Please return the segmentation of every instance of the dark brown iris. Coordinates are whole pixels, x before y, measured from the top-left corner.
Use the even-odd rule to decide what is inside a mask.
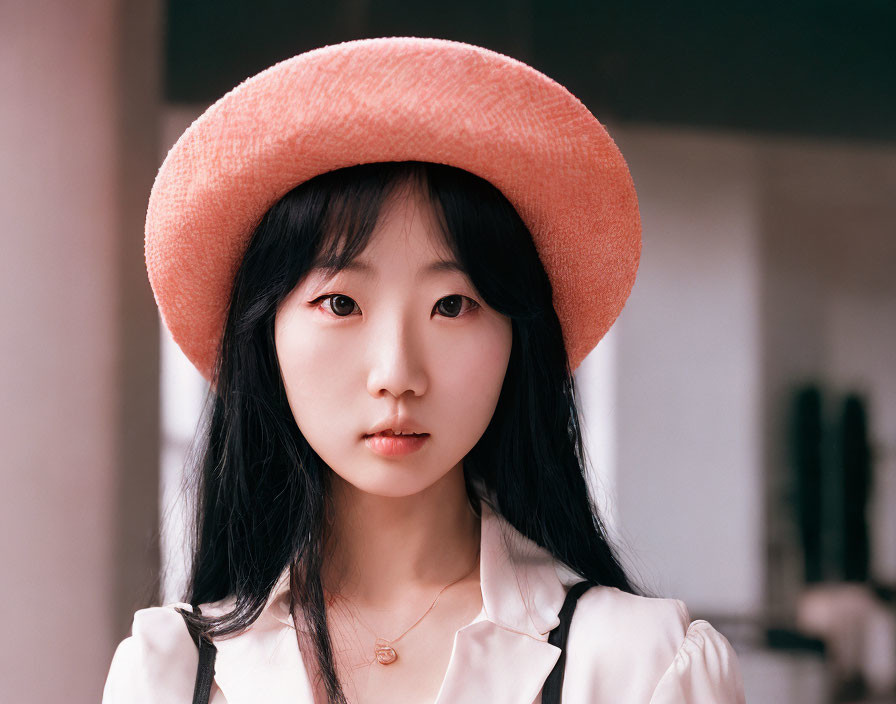
[[[452,295],[444,298],[440,299],[439,304],[446,302],[451,302],[446,307],[448,311],[456,310],[452,313],[450,312],[444,313],[449,317],[455,317],[459,314],[462,307],[462,297],[458,295]]]

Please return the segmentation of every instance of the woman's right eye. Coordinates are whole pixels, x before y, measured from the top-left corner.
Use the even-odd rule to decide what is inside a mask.
[[[325,302],[329,302],[329,310],[337,317],[349,317],[355,306],[355,302],[347,296],[340,294],[331,294],[317,298],[311,303],[316,303],[320,301],[322,306]]]

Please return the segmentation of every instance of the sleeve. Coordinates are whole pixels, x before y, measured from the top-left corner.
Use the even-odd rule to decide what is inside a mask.
[[[661,677],[650,700],[650,704],[745,704],[744,686],[738,660],[730,642],[703,619],[691,622],[688,627],[684,639],[671,663]]]
[[[104,687],[102,704],[171,704],[192,701],[196,670],[198,665],[198,652],[181,616],[173,607],[189,605],[179,603],[161,607],[153,607],[137,611],[134,615],[131,635],[120,642],[114,654]]]

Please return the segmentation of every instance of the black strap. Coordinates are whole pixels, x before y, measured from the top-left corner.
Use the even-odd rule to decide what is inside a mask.
[[[184,619],[191,637],[198,648],[199,658],[193,696],[192,704],[208,704],[213,678],[215,673],[214,666],[217,650],[214,644],[201,636],[198,629],[188,619],[186,610],[177,609]],[[201,615],[201,611],[198,606],[193,606],[196,615]]]
[[[541,704],[560,704],[566,657],[566,644],[573,614],[579,597],[595,584],[588,581],[582,581],[575,584],[568,590],[563,604],[559,613],[560,623],[550,633],[548,639],[549,643],[561,648],[561,652],[551,672],[548,676],[542,688]]]

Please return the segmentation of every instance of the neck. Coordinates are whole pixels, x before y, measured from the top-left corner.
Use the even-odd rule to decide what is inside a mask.
[[[469,503],[464,484],[462,462],[435,483],[420,493],[404,497],[383,497],[361,491],[334,473],[332,479],[332,517],[329,524],[322,574],[324,588],[360,604],[383,607],[402,602],[410,593],[431,591],[463,577],[478,566],[476,557],[480,542],[480,522]]]

